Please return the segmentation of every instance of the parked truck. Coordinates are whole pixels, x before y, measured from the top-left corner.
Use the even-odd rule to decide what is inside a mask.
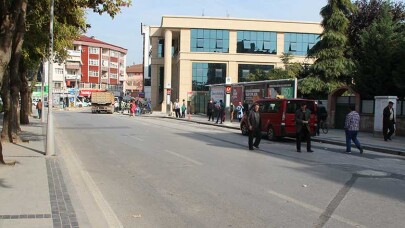
[[[91,96],[91,99],[92,113],[99,113],[101,112],[114,113],[114,94],[111,92],[93,92]]]

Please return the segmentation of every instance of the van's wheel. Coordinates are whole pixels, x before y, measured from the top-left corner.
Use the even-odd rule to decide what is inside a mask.
[[[242,123],[241,127],[241,131],[242,135],[248,135],[248,128],[246,123]]]
[[[267,135],[269,140],[274,140],[272,141],[276,140],[276,138],[274,130],[272,126],[270,126],[268,130]]]

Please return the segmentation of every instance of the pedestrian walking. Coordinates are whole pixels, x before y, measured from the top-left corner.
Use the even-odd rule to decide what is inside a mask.
[[[249,114],[248,119],[249,139],[248,143],[249,149],[249,150],[253,150],[253,147],[258,148],[261,140],[262,135],[261,134],[261,119],[259,111],[259,104],[255,103],[252,107],[252,109]],[[253,142],[253,138],[255,138],[254,144]]]
[[[395,113],[393,107],[394,102],[389,101],[388,105],[384,108],[383,113],[383,131],[384,139],[385,141],[390,140],[390,141],[393,139],[390,137],[394,134],[395,130]]]
[[[302,140],[306,140],[307,144],[307,152],[314,152],[311,148],[311,136],[309,124],[310,114],[310,110],[307,109],[307,106],[305,102],[302,102],[301,105],[300,109],[297,110],[295,114],[296,137],[296,146],[297,152],[301,152],[301,142]]]
[[[39,101],[37,103],[36,107],[38,114],[38,119],[41,119],[42,117],[42,107],[43,105],[41,99],[39,99]]]
[[[244,109],[241,102],[239,102],[238,106],[236,108],[237,114],[237,118],[240,123],[241,121],[241,120],[243,117]]]
[[[212,118],[212,121],[214,121],[214,117],[213,115],[214,109],[214,105],[212,100],[210,100],[207,105],[207,110],[208,120],[209,122]]]
[[[130,103],[130,117],[134,117],[136,108],[136,105],[134,100],[133,99]]]
[[[232,102],[230,105],[230,121],[232,124],[234,117],[234,106]]]
[[[351,153],[351,141],[353,141],[360,152],[360,154],[363,154],[363,149],[360,144],[360,143],[357,138],[358,132],[359,131],[360,115],[355,111],[353,106],[349,106],[349,113],[346,115],[345,124],[346,144],[346,151],[347,153]]]
[[[174,104],[174,109],[176,117],[176,118],[180,118],[181,117],[180,112],[180,105],[178,100],[177,98]]]
[[[222,100],[220,100],[216,107],[217,107],[217,111],[218,111],[216,123],[217,125],[220,119],[221,120],[220,124],[224,123],[223,122],[223,117],[225,106]]]
[[[327,119],[327,112],[326,107],[322,105],[322,101],[319,101],[317,111],[317,120],[316,135],[320,136],[320,132],[321,124],[323,124]]]
[[[185,102],[184,98],[183,101],[181,108],[181,118],[185,118],[185,113],[187,108]]]

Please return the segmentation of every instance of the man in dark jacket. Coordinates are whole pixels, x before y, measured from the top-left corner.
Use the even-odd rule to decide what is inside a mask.
[[[248,117],[248,121],[249,137],[249,143],[248,141],[249,150],[253,150],[253,147],[259,148],[259,146],[261,139],[262,135],[261,134],[261,119],[259,111],[259,104],[255,103],[253,105]],[[255,142],[253,144],[253,138],[255,138]]]
[[[222,100],[220,100],[218,105],[217,106],[217,111],[218,111],[216,123],[218,124],[219,119],[220,120],[220,124],[224,123],[223,122],[223,117],[225,109],[225,105]]]
[[[213,110],[214,112],[214,105],[212,100],[210,100],[207,105],[207,110],[208,120],[209,122],[212,118],[212,121],[214,121]]]
[[[385,141],[389,140],[393,140],[391,138],[392,135],[395,131],[394,125],[395,123],[395,113],[393,107],[394,102],[389,101],[388,106],[384,108],[383,113],[383,131],[384,139]]]
[[[301,152],[301,142],[303,139],[307,141],[307,152],[313,152],[311,149],[311,137],[309,124],[310,114],[310,110],[306,110],[306,103],[304,102],[302,103],[301,104],[301,108],[296,111],[295,116],[296,134],[296,144],[297,152]]]

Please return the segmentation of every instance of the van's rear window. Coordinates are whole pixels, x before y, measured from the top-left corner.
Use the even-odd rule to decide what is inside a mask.
[[[287,101],[287,108],[286,113],[294,114],[292,113],[294,113],[300,108],[301,104],[304,101],[293,100],[295,101]],[[307,101],[307,109],[308,109],[312,112],[314,112],[314,102],[312,101]]]

